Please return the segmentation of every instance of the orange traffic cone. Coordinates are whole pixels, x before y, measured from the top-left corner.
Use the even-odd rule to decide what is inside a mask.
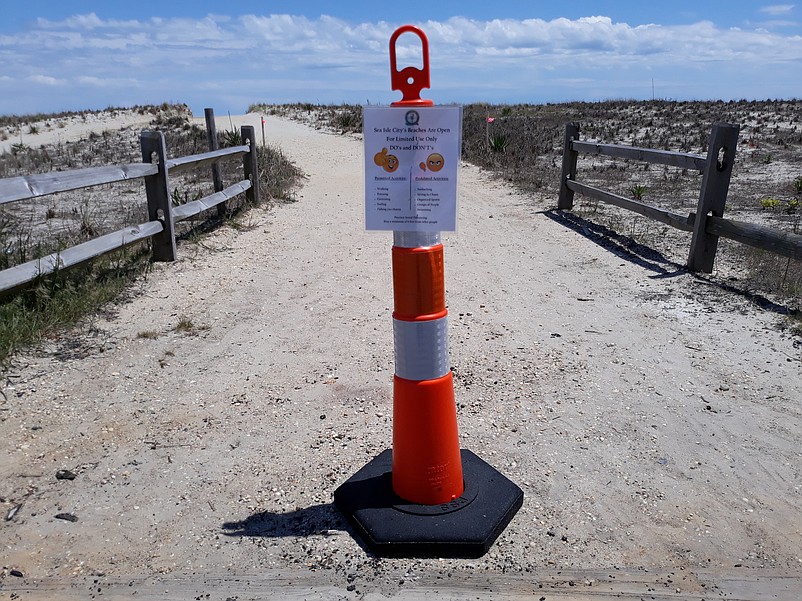
[[[439,232],[394,231],[393,255],[395,370],[394,385],[393,448],[381,452],[334,491],[334,502],[370,550],[381,556],[406,557],[482,557],[523,504],[522,489],[470,451],[459,448],[453,380],[448,363],[447,322],[444,287],[443,250]],[[431,100],[420,99],[420,91],[429,86],[428,39],[417,26],[404,25],[395,31],[390,40],[391,74],[392,89],[403,91],[404,99],[391,105],[410,108],[407,118],[434,104]],[[423,70],[412,66],[399,70],[396,63],[395,42],[404,32],[418,36],[422,44]]]
[[[452,375],[448,363],[447,324],[447,310],[445,306],[443,249],[438,232],[395,232],[392,253],[394,293],[394,312],[393,316],[396,366],[394,381],[392,477],[393,490],[401,498],[414,503],[431,505],[449,502],[462,495],[464,488]]]

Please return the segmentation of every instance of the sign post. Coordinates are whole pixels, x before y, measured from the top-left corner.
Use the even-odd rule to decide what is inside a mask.
[[[382,452],[335,491],[334,503],[376,555],[403,557],[479,557],[485,554],[522,505],[523,494],[519,487],[459,443],[452,373],[448,362],[447,323],[441,231],[456,231],[457,177],[461,144],[461,107],[434,107],[432,101],[419,98],[421,89],[429,87],[428,39],[421,30],[408,24],[395,31],[390,40],[391,87],[402,92],[404,98],[388,107],[365,107],[363,111],[365,155],[365,223],[367,230],[393,230],[392,262],[393,266],[395,367],[393,403],[393,449]],[[395,46],[400,34],[410,33],[419,37],[423,52],[423,70],[412,66],[397,70]]]

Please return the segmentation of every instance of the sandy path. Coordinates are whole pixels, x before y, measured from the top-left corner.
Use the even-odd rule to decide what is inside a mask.
[[[802,370],[799,342],[776,331],[777,316],[692,276],[656,277],[655,270],[612,253],[548,217],[555,199],[524,197],[468,165],[461,169],[460,232],[445,235],[451,349],[462,443],[524,488],[524,506],[487,556],[479,560],[379,560],[364,553],[330,503],[333,489],[390,444],[392,359],[390,255],[391,235],[362,231],[361,144],[270,116],[266,133],[309,175],[294,204],[252,212],[245,229],[222,228],[195,245],[180,245],[178,263],[157,265],[131,301],[37,354],[25,355],[11,371],[0,398],[0,495],[4,514],[22,504],[13,517],[0,523],[4,566],[0,596],[24,592],[32,598],[80,598],[99,584],[124,599],[128,582],[143,595],[184,598],[209,592],[224,600],[233,590],[245,598],[429,598],[435,590],[444,598],[531,598],[541,584],[557,599],[585,599],[580,595],[697,599],[716,586],[714,597],[796,599],[802,565],[802,407]],[[260,134],[258,114],[235,119],[235,123],[251,122]],[[74,471],[75,480],[55,479],[58,468]],[[190,334],[174,330],[181,319],[192,321]],[[62,512],[76,515],[75,523],[53,517]]]

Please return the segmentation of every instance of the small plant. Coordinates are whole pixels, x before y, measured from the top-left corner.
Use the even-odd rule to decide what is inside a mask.
[[[774,210],[778,208],[782,204],[780,200],[775,198],[765,198],[760,201],[761,207],[764,210]]]
[[[510,116],[512,113],[512,108],[508,106],[507,106],[502,109],[501,115],[505,117],[508,116]]]
[[[189,317],[181,316],[177,325],[172,329],[176,332],[194,336],[201,331],[208,330],[210,326],[196,325]]]
[[[173,206],[179,206],[202,198],[202,194],[199,190],[191,194],[189,188],[183,188],[175,187],[171,195],[171,201]]]
[[[95,211],[90,206],[89,201],[84,201],[81,205],[78,214],[80,222],[80,233],[83,238],[89,239],[98,236],[100,233],[99,229],[95,221]]]
[[[184,333],[194,333],[195,329],[195,325],[191,319],[185,316],[182,316],[177,324],[173,329],[177,332]]]
[[[282,200],[286,202],[293,202],[298,199],[293,194],[296,183],[303,177],[302,172],[293,164],[289,161],[280,148],[269,145],[257,147],[258,162],[260,169],[261,192],[263,196],[272,199]]]
[[[38,127],[34,125],[30,125],[29,128],[29,134],[34,135],[39,133],[39,129]]]
[[[633,199],[638,200],[642,200],[643,197],[648,190],[646,186],[638,184],[629,189]]]
[[[796,194],[802,194],[802,176],[800,176],[795,179],[793,183],[794,189]]]
[[[153,340],[158,338],[160,334],[156,331],[152,330],[143,331],[138,333],[136,337],[138,338],[147,339]]]
[[[335,125],[344,133],[361,130],[362,124],[360,115],[353,112],[339,112],[334,119]]]
[[[799,208],[800,204],[800,200],[795,198],[788,200],[787,205],[786,211],[789,213],[796,213]]]
[[[59,272],[43,278],[36,285],[0,302],[0,368],[8,365],[8,361],[15,352],[50,335],[61,331],[64,327],[74,323],[83,315],[93,314],[106,303],[118,297],[134,275],[145,273],[150,265],[149,256],[146,247],[142,246],[132,253],[122,251],[101,259],[89,266],[77,267],[69,272]]]
[[[497,133],[493,135],[489,138],[489,146],[492,152],[499,153],[505,152],[509,142],[507,138],[504,134]]]
[[[237,130],[232,128],[231,130],[226,130],[221,134],[222,142],[222,147],[233,147],[242,145],[243,143],[241,132]]]
[[[769,152],[763,159],[763,163],[766,164],[771,164],[773,161],[773,157]]]

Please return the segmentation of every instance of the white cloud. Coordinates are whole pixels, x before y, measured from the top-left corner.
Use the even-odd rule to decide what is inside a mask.
[[[77,84],[101,88],[142,87],[144,83],[133,78],[102,78],[90,76],[79,76],[74,80]]]
[[[796,5],[790,4],[781,4],[777,5],[773,5],[765,6],[760,8],[760,12],[762,12],[773,16],[786,15],[792,12],[795,6]]]
[[[764,22],[760,24],[762,29],[772,30],[779,28],[787,28],[798,27],[799,23],[795,21],[788,20],[772,19]]]
[[[26,80],[32,83],[39,84],[47,86],[57,86],[62,85],[66,83],[64,79],[58,79],[51,76],[42,75],[36,74],[38,75],[32,75],[27,77]]]
[[[39,19],[30,30],[0,36],[0,62],[5,66],[0,113],[27,110],[13,88],[16,81],[46,85],[71,84],[59,98],[41,96],[41,102],[90,102],[102,89],[103,105],[115,102],[114,98],[139,98],[138,102],[160,102],[166,99],[213,105],[215,98],[250,97],[253,102],[276,98],[330,102],[396,99],[389,89],[388,41],[398,23],[354,23],[327,15],[316,19],[287,15],[228,17],[215,14],[196,19],[105,20],[92,13],[57,21]],[[728,97],[752,86],[758,96],[778,97],[787,87],[788,65],[802,62],[802,37],[757,28],[723,29],[708,20],[681,26],[648,25],[632,26],[600,15],[577,19],[475,20],[458,17],[421,24],[430,41],[433,92],[447,89],[451,100],[495,100],[479,96],[495,93],[537,101],[549,94],[567,94],[580,99],[587,90],[607,89],[610,96],[634,95],[629,90],[640,81],[671,72],[672,81],[686,81],[696,97]],[[398,44],[399,68],[420,63],[419,41],[412,35],[403,35]],[[761,11],[774,15],[789,14],[794,4],[765,6]],[[776,82],[768,79],[778,64]],[[671,97],[679,97],[683,90],[677,89]]]
[[[135,20],[123,21],[111,19],[101,19],[94,13],[90,13],[83,15],[75,15],[62,21],[53,21],[39,17],[36,21],[37,27],[43,29],[51,29],[55,30],[67,28],[68,29],[81,29],[85,30],[100,29],[120,29],[128,27],[135,28],[139,26],[140,22]]]

